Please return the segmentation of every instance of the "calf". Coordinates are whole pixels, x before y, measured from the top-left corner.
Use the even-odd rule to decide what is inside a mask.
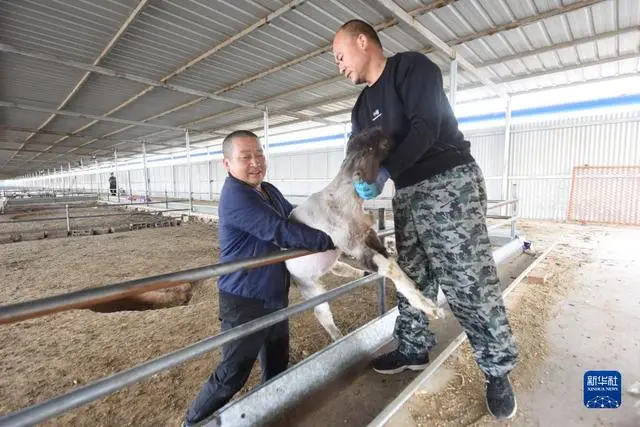
[[[389,257],[386,249],[372,228],[372,221],[364,214],[363,201],[355,192],[353,181],[360,179],[370,182],[374,181],[383,159],[387,157],[391,148],[391,141],[380,128],[371,128],[351,137],[348,142],[346,155],[336,177],[321,191],[313,194],[306,200],[292,211],[290,218],[325,232],[331,237],[337,249],[287,260],[286,266],[305,299],[311,298],[326,291],[318,281],[320,277],[330,271],[350,269],[343,263],[339,263],[338,259],[342,253],[354,258],[366,268],[392,280],[398,291],[408,300],[411,305],[423,311],[426,315],[438,318],[443,312],[435,303],[423,295],[412,280],[405,274],[393,258]],[[315,307],[315,316],[334,341],[343,336],[334,323],[328,303],[324,303]]]

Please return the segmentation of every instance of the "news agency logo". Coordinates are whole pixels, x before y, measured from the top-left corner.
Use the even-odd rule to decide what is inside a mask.
[[[622,403],[622,378],[620,372],[616,371],[588,371],[584,374],[583,381],[583,402],[585,406],[590,409],[612,409],[619,408]]]

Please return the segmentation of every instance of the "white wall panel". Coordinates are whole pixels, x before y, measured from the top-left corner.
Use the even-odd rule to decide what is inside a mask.
[[[173,185],[172,181],[171,176],[167,167],[155,167],[149,168],[149,172],[150,186],[149,191],[151,197],[156,196],[164,196],[166,191],[168,195],[172,193],[173,189]]]
[[[573,118],[513,127],[512,133],[512,154],[509,174],[512,181],[518,183],[518,191],[522,199],[520,213],[525,217],[562,220],[567,218],[567,208],[573,167],[582,165],[607,166],[636,165],[640,164],[640,113],[618,113],[584,118]]]

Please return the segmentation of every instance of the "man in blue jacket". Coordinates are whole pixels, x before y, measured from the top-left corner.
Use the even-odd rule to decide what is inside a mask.
[[[293,207],[275,186],[263,181],[267,166],[260,142],[255,134],[241,129],[230,134],[223,140],[223,162],[228,173],[220,195],[219,208],[219,224],[220,262],[259,257],[288,248],[306,249],[320,252],[335,248],[331,239],[325,232],[287,220]],[[257,357],[260,361],[262,370],[262,382],[266,381],[285,370],[289,361],[289,326],[287,320],[231,342],[223,347],[223,359],[205,383],[187,411],[183,425],[187,427],[206,418],[227,403],[246,382]],[[220,329],[224,331],[288,306],[289,276],[284,262],[276,264],[250,269],[245,269],[218,277]]]

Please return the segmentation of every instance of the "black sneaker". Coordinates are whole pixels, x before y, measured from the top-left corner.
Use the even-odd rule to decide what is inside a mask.
[[[375,371],[384,374],[393,374],[401,372],[407,369],[416,371],[425,369],[429,362],[429,357],[427,353],[423,356],[410,357],[405,355],[397,350],[385,354],[373,360],[372,364]]]
[[[485,386],[486,390],[485,402],[488,410],[491,415],[498,419],[508,419],[513,417],[517,410],[517,404],[515,396],[513,392],[511,384],[507,375],[496,377],[491,376],[487,378]]]

